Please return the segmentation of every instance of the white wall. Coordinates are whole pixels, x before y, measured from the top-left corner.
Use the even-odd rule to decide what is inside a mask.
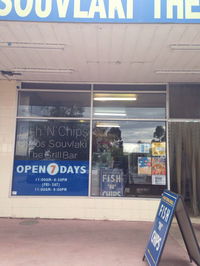
[[[37,217],[44,218],[66,218],[71,219],[75,218],[82,219],[104,219],[138,221],[152,221],[155,217],[157,208],[159,203],[159,199],[120,198],[103,198],[69,197],[24,197],[18,196],[16,197],[10,196],[10,191],[12,176],[13,155],[14,147],[15,124],[16,110],[16,100],[17,95],[16,90],[16,83],[12,81],[0,81],[0,170],[0,217],[14,217],[33,218]]]

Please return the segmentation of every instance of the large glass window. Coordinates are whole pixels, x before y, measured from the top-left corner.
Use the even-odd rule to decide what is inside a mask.
[[[139,92],[134,90],[121,92],[119,88],[115,91],[96,90],[94,85],[94,91],[82,90],[57,90],[46,85],[44,89],[31,89],[33,85],[29,88],[19,90],[16,133],[15,153],[13,174],[12,195],[73,196],[88,196],[88,187],[90,186],[92,196],[115,197],[150,196],[160,195],[167,184],[166,161],[166,130],[165,126],[166,112],[166,95],[162,90],[148,91],[143,90]]]
[[[93,126],[93,150],[92,173],[92,195],[101,196],[128,196],[151,195],[160,195],[167,184],[166,171],[166,135],[165,124],[164,122],[130,121],[107,121],[94,121]]]
[[[89,145],[90,123],[89,119],[90,115],[90,93],[86,92],[64,92],[32,91],[19,91],[18,114],[16,132],[15,156],[14,161],[12,191],[12,195],[30,195],[53,196],[88,196],[89,178]]]

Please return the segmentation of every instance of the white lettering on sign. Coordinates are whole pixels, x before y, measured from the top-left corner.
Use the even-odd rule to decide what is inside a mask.
[[[12,8],[12,4],[11,0],[1,0],[1,2],[6,6],[4,8],[0,9],[0,16],[6,16],[11,12]]]
[[[147,6],[150,14],[152,14],[150,21],[161,19],[165,21],[174,19],[179,20],[200,20],[200,0],[154,0],[149,4],[149,1],[143,0],[72,0],[0,0],[0,17],[5,17],[11,15],[14,19],[21,18],[25,18],[37,21],[37,18],[47,18],[50,16],[54,17],[55,21],[59,21],[59,19],[64,18],[72,20],[81,19],[93,19],[97,20],[106,19],[112,20],[117,19],[125,20],[130,20],[134,19],[135,6],[137,9],[138,14],[144,14],[145,2],[148,2]],[[149,18],[137,17],[137,22],[141,21],[148,22]],[[141,2],[141,6],[137,4]]]
[[[160,19],[161,17],[161,0],[154,0],[154,18],[156,19]]]
[[[33,7],[33,0],[26,0],[26,2],[25,0],[26,4],[25,8],[22,9],[21,7],[21,3],[24,2],[24,1],[19,0],[15,0],[14,4],[15,10],[18,16],[23,17],[25,17],[29,15]]]
[[[127,0],[127,19],[133,19],[133,0]]]
[[[81,0],[74,0],[74,17],[77,18],[87,18],[88,16],[88,11],[81,11]]]
[[[121,181],[121,176],[120,175],[112,174],[108,175],[110,174],[106,175],[108,174],[104,174],[103,177],[103,182],[114,183],[112,182],[116,183],[120,183]]]
[[[121,18],[125,18],[125,15],[123,7],[121,0],[110,0],[109,3],[109,18],[114,18],[115,16],[115,12],[117,12],[120,19]]]
[[[185,15],[187,19],[200,19],[200,12],[193,12],[192,9],[193,6],[198,6],[199,8],[200,4],[200,0],[189,0],[191,1],[186,1],[186,13]]]
[[[195,12],[191,9],[194,7],[200,7],[200,0],[166,0],[166,14],[167,19],[173,19],[174,17],[174,8],[176,8],[176,11],[177,19],[200,19],[200,12],[195,11]],[[161,14],[162,6],[161,4],[165,1],[159,0],[154,0],[154,18],[159,19],[161,18]]]
[[[99,18],[106,19],[106,18],[111,19],[117,18],[122,19],[133,19],[133,10],[134,0],[127,0],[123,3],[122,0],[108,0],[108,6],[106,11],[105,4],[105,0],[89,0],[89,5],[87,6],[87,10],[83,10],[82,4],[87,1],[75,0],[56,0],[56,2],[52,2],[53,0],[8,0],[0,0],[0,4],[3,4],[3,7],[0,8],[0,16],[7,16],[11,11],[15,11],[19,17],[28,17],[33,11],[38,18],[46,18],[52,14],[50,13],[57,11],[59,18],[67,18],[67,14],[69,7],[70,3],[73,7],[73,14],[74,18],[83,18],[85,19],[90,18],[94,18],[97,13]],[[53,10],[53,3],[55,3],[56,10]],[[21,6],[23,2],[23,7]]]
[[[65,18],[67,13],[69,2],[69,0],[57,0],[58,13],[60,18]]]
[[[35,9],[37,16],[41,18],[45,18],[49,16],[51,12],[52,8],[52,0],[47,0],[45,1],[46,5],[45,3],[45,8],[46,9],[42,10],[42,0],[36,0],[35,3]]]
[[[158,214],[162,220],[164,220],[167,224],[170,215],[170,211],[171,213],[170,209],[169,209],[165,206],[162,204],[161,206]]]
[[[161,241],[162,240],[158,233],[154,230],[151,237],[151,242],[156,250],[157,251],[160,249]]]
[[[172,19],[173,17],[173,8],[176,7],[177,9],[177,18],[179,19],[183,19],[184,15],[184,11],[183,0],[168,0],[167,3],[167,18]]]
[[[121,197],[122,196],[120,192],[121,191],[103,191],[102,196],[118,197]]]
[[[16,168],[17,173],[21,174],[24,173],[29,173],[38,174],[47,173],[50,175],[55,175],[59,173],[62,174],[83,174],[87,173],[87,171],[86,166],[75,166],[77,165],[71,166],[59,165],[55,163],[50,163],[50,164],[46,166],[47,165],[18,165]]]
[[[91,3],[89,13],[89,18],[93,18],[95,14],[95,13],[99,13],[100,18],[105,18],[107,17],[106,14],[104,2],[103,0],[92,0]]]

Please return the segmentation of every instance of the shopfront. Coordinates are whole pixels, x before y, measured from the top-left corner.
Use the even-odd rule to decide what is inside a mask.
[[[82,196],[92,198],[96,197],[113,198],[159,198],[165,188],[171,188],[175,191],[182,191],[191,208],[198,214],[199,207],[198,176],[194,175],[193,171],[198,171],[198,166],[194,163],[198,158],[198,148],[199,124],[199,85],[190,84],[180,85],[130,85],[70,84],[45,84],[23,83],[17,92],[18,96],[14,161],[11,196],[71,196],[78,197]],[[171,173],[167,170],[171,167]],[[194,181],[197,187],[193,186]]]
[[[4,37],[0,44],[1,66],[0,97],[1,140],[0,155],[3,177],[0,181],[0,201],[1,205],[0,216],[7,217],[30,217],[131,220],[153,220],[163,190],[167,188],[182,194],[191,214],[199,215],[200,206],[199,155],[200,127],[200,86],[198,60],[199,7],[195,1],[133,1],[129,0],[109,1],[88,1],[85,5],[80,1],[33,1],[0,1],[0,31]]]
[[[48,90],[48,83],[43,90],[44,84],[37,84],[41,89],[33,89],[35,84],[27,84],[31,89],[26,89],[26,84],[22,84],[22,88],[18,90],[18,103],[15,152],[12,191],[12,195],[73,196],[95,196],[116,197],[159,196],[167,185],[166,121],[166,86],[95,85],[73,85],[74,90],[70,89],[70,84],[60,86],[55,84],[54,89]]]

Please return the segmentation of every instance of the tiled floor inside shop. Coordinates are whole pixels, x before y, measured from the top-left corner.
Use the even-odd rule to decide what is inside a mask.
[[[3,266],[65,266],[144,266],[148,263],[142,260],[146,244],[152,225],[150,222],[135,222],[113,221],[97,221],[75,220],[59,220],[37,219],[14,219],[0,218],[0,265]],[[160,264],[162,266],[187,266],[197,265],[194,263],[190,263],[189,258],[185,249],[177,224],[173,222],[165,247]],[[194,221],[194,226],[197,238],[200,244],[200,225]]]

